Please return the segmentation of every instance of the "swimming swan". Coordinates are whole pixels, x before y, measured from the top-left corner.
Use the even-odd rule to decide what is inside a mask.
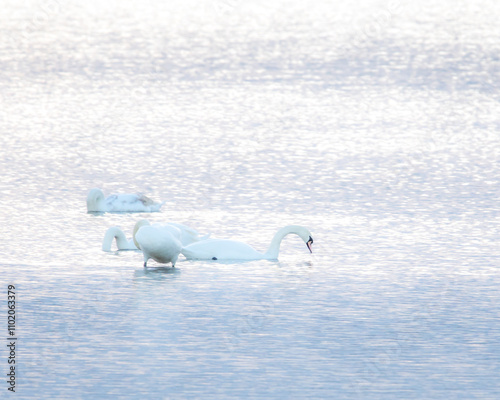
[[[105,234],[102,244],[102,251],[111,251],[111,246],[114,238],[116,239],[116,243],[118,250],[137,250],[136,246],[133,239],[127,239],[125,235],[121,229],[115,226],[108,229]]]
[[[95,188],[89,191],[87,198],[87,208],[88,212],[154,212],[159,211],[164,202],[158,203],[147,197],[141,194],[114,194],[105,198],[102,190]]]
[[[172,263],[172,267],[175,267],[175,264],[182,248],[181,242],[167,229],[163,227],[149,225],[139,226],[138,231],[134,231],[134,241],[138,248],[142,250],[144,259],[144,267],[147,267],[147,260],[152,259],[159,263]]]
[[[233,240],[217,239],[210,239],[191,244],[181,249],[181,253],[188,259],[219,260],[257,260],[262,259],[273,260],[277,260],[282,239],[287,235],[292,233],[298,235],[306,244],[312,254],[311,246],[313,241],[310,231],[304,227],[295,225],[290,225],[279,229],[273,238],[269,247],[266,253],[257,252],[254,248],[245,243]]]

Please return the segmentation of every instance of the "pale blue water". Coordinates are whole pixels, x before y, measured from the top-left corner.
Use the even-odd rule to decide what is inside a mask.
[[[7,392],[7,382],[0,384],[1,396],[22,399],[235,399],[500,399],[500,101],[500,3],[494,1],[392,2],[362,0],[358,2],[287,1],[246,3],[235,0],[191,1],[161,5],[154,1],[77,1],[42,0],[1,2],[0,31],[0,249],[2,336],[7,337],[6,284],[16,284],[18,337],[16,394]],[[184,223],[215,237],[243,240],[263,251],[278,228],[292,223],[307,226],[314,235],[313,255],[297,237],[288,237],[282,244],[279,262],[260,261],[237,264],[180,261],[176,268],[143,269],[141,252],[102,252],[101,241],[107,228],[118,224],[129,238],[136,220]],[[85,197],[91,187],[101,187],[106,193],[139,191],[167,202],[159,214],[86,214]],[[7,348],[2,345],[0,371],[8,372]]]

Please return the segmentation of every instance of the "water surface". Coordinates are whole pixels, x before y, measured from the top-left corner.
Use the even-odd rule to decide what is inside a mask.
[[[4,1],[0,21],[0,169],[1,282],[18,287],[18,398],[97,398],[232,399],[236,398],[493,399],[500,397],[499,221],[500,131],[500,8],[496,2],[382,2],[278,2],[194,1],[166,5],[134,0],[123,2]],[[288,224],[305,225],[315,237],[312,256],[299,238],[290,236],[283,240],[279,262],[259,261],[235,264],[181,260],[176,267],[143,268],[140,251],[102,252],[100,243],[108,227],[118,225],[130,237],[136,220],[185,223],[213,237],[241,239],[263,252],[277,229]],[[166,202],[160,214],[86,214],[85,197],[91,187],[100,187],[107,193],[138,191]],[[7,372],[6,351],[2,350],[2,370]]]

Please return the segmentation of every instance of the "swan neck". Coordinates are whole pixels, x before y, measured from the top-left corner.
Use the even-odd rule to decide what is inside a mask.
[[[128,242],[124,234],[120,229],[115,227],[116,228],[111,228],[107,231],[103,240],[102,249],[105,251],[111,251],[111,247],[113,239],[116,239],[116,242],[118,250],[128,248]]]
[[[145,219],[138,221],[135,225],[133,231],[133,241],[137,249],[142,249],[136,239],[136,234],[141,227],[150,225],[149,221]]]
[[[105,205],[105,200],[103,192],[99,189],[93,189],[89,194],[87,200],[87,207],[88,211],[95,212],[104,211]]]
[[[277,259],[278,257],[281,243],[284,237],[290,233],[294,231],[288,226],[277,231],[272,240],[266,253],[265,252],[266,258],[273,259]]]
[[[114,237],[115,237],[118,249],[127,249],[128,247],[128,242],[124,234],[120,229],[115,235]]]

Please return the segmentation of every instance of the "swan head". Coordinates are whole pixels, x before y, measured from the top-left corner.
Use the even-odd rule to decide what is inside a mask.
[[[144,226],[149,226],[150,224],[150,223],[147,219],[144,219],[137,221],[134,227],[133,232],[133,240],[135,245],[138,249],[142,249],[141,248],[139,244],[136,239],[136,235],[139,229]]]
[[[287,229],[290,233],[294,233],[298,235],[303,240],[307,247],[310,252],[311,253],[312,253],[312,249],[311,247],[313,243],[313,240],[312,235],[308,229],[302,226],[293,225],[291,226],[286,227],[283,229]]]
[[[307,229],[304,227],[297,227],[297,232],[296,232],[302,239],[306,244],[307,247],[310,252],[311,253],[312,253],[312,249],[311,247],[313,243],[313,239],[311,234],[308,229]]]
[[[104,209],[104,195],[101,189],[96,188],[92,188],[89,192],[87,196],[87,208],[88,212],[96,212],[103,211]]]
[[[296,225],[290,225],[282,228],[278,231],[273,240],[278,239],[277,246],[279,249],[279,243],[284,236],[292,233],[297,235],[303,240],[307,247],[312,254],[312,248],[313,240],[311,232],[306,228],[302,226]],[[275,247],[273,250],[274,251],[268,250],[268,254],[270,251],[272,255],[277,257],[277,252]]]

